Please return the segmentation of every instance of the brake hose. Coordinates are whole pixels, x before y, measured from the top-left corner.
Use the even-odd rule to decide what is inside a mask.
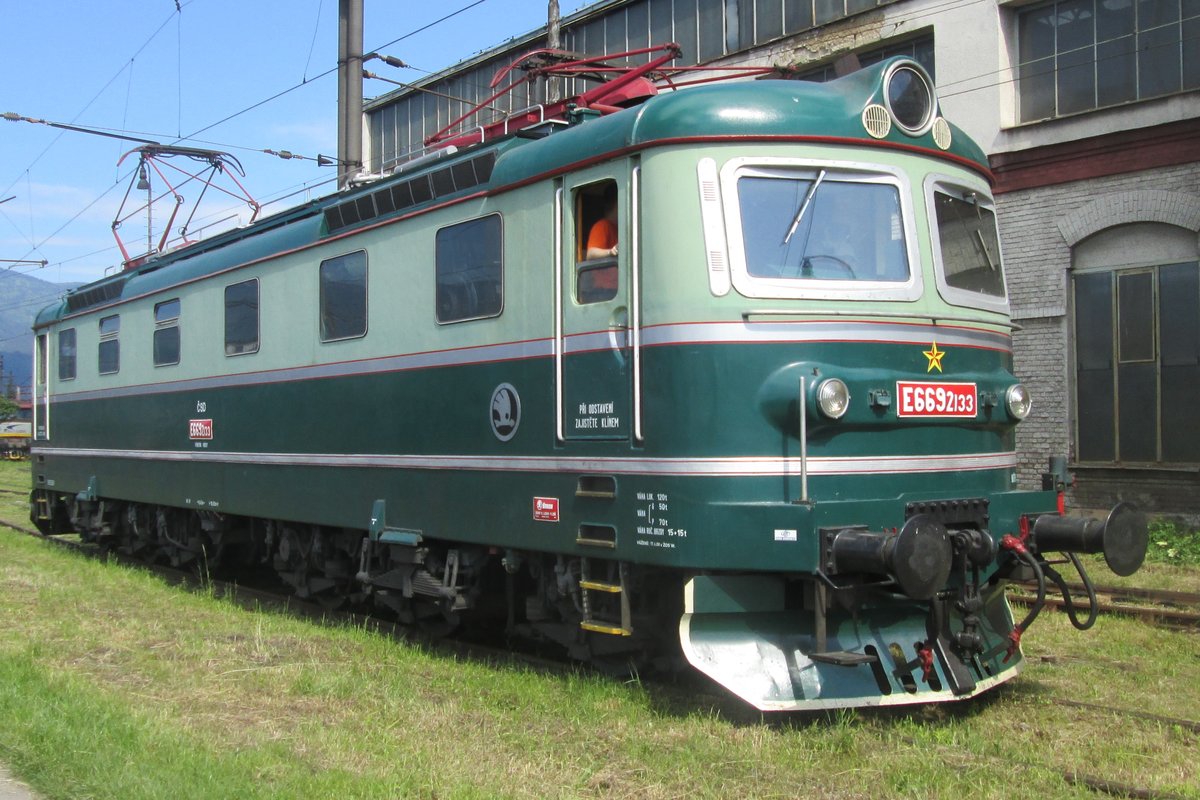
[[[1010,643],[1003,662],[1007,663],[1018,650],[1023,632],[1029,627],[1039,614],[1045,604],[1046,586],[1045,575],[1038,562],[1029,551],[1022,540],[1012,535],[1005,535],[1001,541],[1001,547],[1011,551],[1034,571],[1037,581],[1037,598],[1026,616],[1021,623],[1014,625],[1013,629],[1008,636]]]
[[[1089,613],[1087,619],[1081,623],[1068,586],[1062,576],[1047,564],[1045,568],[1045,572],[1060,590],[1064,599],[1064,608],[1073,626],[1079,630],[1086,630],[1093,626],[1097,619],[1099,610],[1095,589],[1085,568],[1075,553],[1069,552],[1065,554],[1076,568],[1088,596],[1089,606]]]

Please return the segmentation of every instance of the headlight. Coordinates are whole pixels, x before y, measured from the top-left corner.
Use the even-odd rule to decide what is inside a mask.
[[[935,103],[931,80],[915,62],[897,64],[887,75],[884,80],[884,95],[887,107],[896,124],[906,132],[914,135],[924,133],[932,121],[935,109]]]
[[[850,396],[847,385],[841,380],[834,378],[823,381],[817,388],[817,405],[821,412],[826,416],[832,419],[839,419],[844,415],[848,407]]]
[[[1006,393],[1006,403],[1009,414],[1014,418],[1018,420],[1022,420],[1026,418],[1030,411],[1032,402],[1029,393],[1022,384],[1016,384],[1009,387]]]

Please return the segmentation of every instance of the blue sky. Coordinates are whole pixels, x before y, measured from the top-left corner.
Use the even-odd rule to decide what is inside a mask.
[[[294,197],[265,205],[264,215],[332,190],[333,168],[318,168],[312,161],[284,160],[259,152],[266,148],[311,156],[336,154],[336,73],[319,77],[337,66],[338,0],[179,0],[179,11],[174,0],[43,0],[37,3],[0,1],[0,113],[122,132],[168,144],[183,136],[182,145],[223,150],[235,156],[247,170],[243,185],[262,204],[298,191]],[[54,282],[82,282],[99,278],[121,261],[111,227],[137,156],[116,164],[136,143],[0,119],[0,202],[0,228],[0,259],[46,259],[48,266],[0,264]],[[372,61],[368,69],[399,81],[411,81],[546,24],[546,0],[448,0],[442,4],[365,0],[364,50],[394,55],[418,69],[397,70]],[[144,220],[138,217],[122,227],[122,238],[144,244]],[[380,81],[365,81],[364,93],[369,99],[395,87]],[[563,16],[589,4],[586,0],[559,0]],[[461,14],[418,31],[461,9]],[[244,111],[288,89],[283,96]]]

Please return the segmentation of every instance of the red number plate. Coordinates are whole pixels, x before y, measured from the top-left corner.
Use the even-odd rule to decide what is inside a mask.
[[[975,383],[908,382],[900,380],[897,384],[897,396],[898,400],[897,413],[899,417],[955,417],[974,418],[977,413],[977,388]]]

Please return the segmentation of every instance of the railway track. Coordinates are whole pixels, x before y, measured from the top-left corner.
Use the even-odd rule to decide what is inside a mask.
[[[1165,627],[1181,630],[1200,630],[1200,593],[1132,587],[1095,586],[1098,601],[1097,608],[1101,613],[1131,616]],[[1028,606],[1034,602],[1036,585],[1030,581],[1014,584],[1020,591],[1009,591],[1009,601]],[[1086,614],[1087,590],[1082,584],[1068,583],[1076,609]],[[1062,597],[1052,594],[1054,588],[1049,586],[1045,605],[1062,610],[1067,607]]]

